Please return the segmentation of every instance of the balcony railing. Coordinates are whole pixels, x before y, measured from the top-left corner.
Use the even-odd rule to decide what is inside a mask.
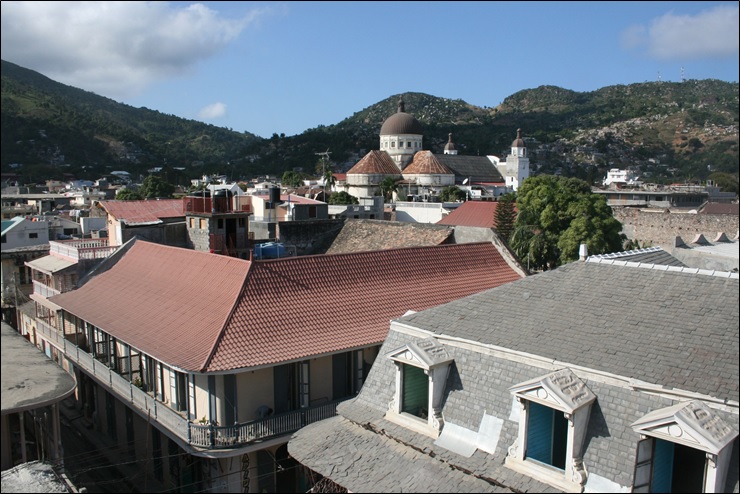
[[[47,298],[61,293],[60,291],[48,286],[43,283],[33,279],[33,293]]]
[[[40,320],[36,319],[37,331],[47,340],[61,350],[68,359],[102,384],[106,386],[122,400],[130,404],[161,424],[182,440],[195,447],[210,449],[238,448],[257,442],[293,433],[304,426],[336,415],[337,405],[348,398],[272,416],[267,418],[226,426],[194,423],[181,415],[109,368],[69,340],[59,331]]]
[[[76,260],[103,259],[114,253],[119,246],[109,246],[107,237],[100,239],[92,239],[59,241],[49,241],[50,253],[55,253]]]

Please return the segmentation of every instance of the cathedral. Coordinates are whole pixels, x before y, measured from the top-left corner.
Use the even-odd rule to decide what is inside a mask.
[[[529,160],[526,146],[519,128],[516,139],[512,143],[510,153],[503,162],[497,156],[467,156],[458,154],[450,133],[442,155],[423,150],[423,129],[421,123],[412,115],[405,111],[405,102],[400,98],[397,112],[385,120],[380,129],[380,149],[370,151],[348,171],[344,190],[356,197],[370,197],[380,194],[379,189],[381,182],[390,176],[408,196],[418,196],[433,201],[445,187],[456,185],[469,189],[475,184],[484,189],[494,189],[502,193],[517,190],[522,181],[529,176]]]

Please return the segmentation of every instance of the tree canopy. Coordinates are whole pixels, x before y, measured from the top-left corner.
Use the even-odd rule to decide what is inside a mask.
[[[118,200],[143,200],[143,196],[137,191],[128,188],[124,188],[119,190],[116,194],[115,199]]]
[[[512,233],[514,230],[517,213],[516,214],[515,196],[512,192],[501,196],[498,200],[498,203],[494,213],[494,223],[496,231],[501,239],[508,243]]]
[[[398,190],[398,185],[393,177],[387,176],[379,183],[380,194],[384,197],[386,201],[391,201],[393,197],[393,193]]]
[[[462,190],[456,186],[448,186],[443,188],[439,195],[441,202],[449,202],[460,201],[465,200],[467,196],[466,192]]]
[[[285,171],[282,176],[281,181],[281,185],[284,187],[290,187],[294,188],[302,186],[304,183],[302,174],[295,171]]]
[[[359,202],[357,198],[344,191],[332,193],[329,197],[328,204],[333,205],[359,204]]]
[[[175,186],[167,182],[163,179],[155,175],[151,175],[145,178],[140,189],[140,194],[145,198],[171,198],[175,190]]]
[[[578,259],[580,244],[586,244],[590,255],[621,251],[625,237],[621,232],[622,224],[614,218],[604,196],[593,193],[588,183],[579,179],[542,175],[525,179],[517,194],[517,204],[518,213],[514,230],[510,238],[510,245],[523,262],[536,269],[552,269],[558,266]]]

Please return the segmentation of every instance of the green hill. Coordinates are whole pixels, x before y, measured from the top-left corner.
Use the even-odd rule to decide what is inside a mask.
[[[333,125],[315,127],[295,136],[276,135],[268,139],[142,108],[135,108],[52,80],[36,72],[2,60],[2,126],[0,159],[4,172],[12,162],[24,165],[13,169],[29,182],[67,173],[91,180],[118,168],[143,176],[150,167],[184,168],[177,181],[200,176],[204,173],[226,173],[235,179],[299,169],[312,174],[318,158],[315,153],[329,149],[337,171],[345,170],[371,149],[378,149],[380,128],[384,120],[396,112],[399,96],[403,96],[407,110],[424,125],[424,148],[441,153],[450,132],[460,154],[494,154],[504,158],[519,127],[529,142],[531,160],[536,173],[559,173],[591,180],[601,178],[610,167],[636,167],[649,181],[669,181],[705,178],[715,170],[738,175],[738,84],[714,80],[691,80],[681,83],[660,82],[613,86],[582,93],[548,85],[511,94],[497,108],[479,107],[464,102],[415,92],[393,95]]]

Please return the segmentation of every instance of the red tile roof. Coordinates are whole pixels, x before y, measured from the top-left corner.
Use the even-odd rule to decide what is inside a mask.
[[[250,262],[235,258],[156,244],[138,240],[109,270],[95,277],[78,289],[52,297],[54,303],[106,332],[165,363],[186,370],[197,370],[202,368],[236,301],[247,274]]]
[[[495,225],[495,211],[499,202],[487,201],[466,201],[449,214],[436,223],[442,225],[466,226],[475,227],[493,228]]]
[[[354,174],[374,174],[401,175],[400,171],[388,153],[384,151],[375,150],[371,150],[347,172],[347,175]]]
[[[492,243],[456,244],[343,254],[309,256],[250,262],[233,258],[137,241],[115,265],[75,291],[52,297],[54,303],[125,342],[165,363],[188,371],[211,372],[275,364],[358,347],[383,343],[391,321],[410,310],[420,311],[518,279],[522,276],[509,266]]]
[[[420,151],[414,154],[413,160],[403,171],[404,176],[412,174],[428,174],[451,175],[455,174],[445,165],[436,159],[435,155],[430,151]]]
[[[492,243],[472,243],[396,249],[343,254],[298,257],[253,263],[243,294],[206,369],[216,371],[273,364],[351,348],[383,343],[392,319],[400,317],[409,310],[419,311],[522,278],[507,263]]]
[[[161,200],[121,201],[101,201],[100,204],[109,214],[119,221],[123,221],[127,224],[135,224],[140,223],[155,222],[164,218],[185,217],[182,199],[163,199]]]

